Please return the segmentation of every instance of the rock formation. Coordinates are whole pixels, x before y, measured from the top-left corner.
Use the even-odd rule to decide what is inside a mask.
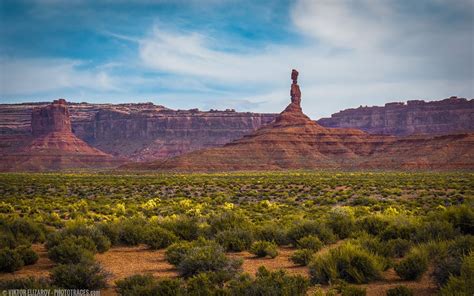
[[[206,112],[195,109],[189,110],[173,110],[151,103],[129,104],[103,104],[69,103],[68,107],[71,117],[72,130],[75,135],[92,146],[112,155],[126,158],[137,161],[167,158],[191,151],[206,148],[220,146],[230,142],[254,131],[260,127],[271,122],[277,114],[264,114],[245,112],[235,112],[234,110],[218,111],[213,110]],[[46,107],[45,103],[25,104],[0,105],[0,154],[16,150],[26,145],[31,136],[31,127],[30,122],[32,110],[39,107]]]
[[[406,103],[388,103],[383,107],[361,107],[354,109],[347,109],[334,114],[329,118],[323,118],[317,121],[319,124],[326,127],[343,128],[355,128],[360,129],[372,134],[385,134],[403,136],[418,134],[440,135],[458,133],[474,132],[474,99],[469,100],[464,98],[451,97],[440,101],[427,102],[420,100],[413,100]]]
[[[398,138],[391,136],[371,135],[357,129],[330,129],[321,126],[304,115],[300,106],[301,95],[297,81],[297,71],[292,71],[291,102],[285,110],[277,116],[274,122],[259,129],[255,132],[238,140],[232,142],[222,147],[197,151],[162,161],[126,165],[124,168],[133,169],[142,169],[192,171],[261,170],[288,169],[319,169],[323,168],[354,169],[474,169],[474,138],[472,134],[438,137]]]
[[[78,168],[92,168],[111,167],[119,165],[120,161],[105,153],[88,145],[87,143],[78,138],[72,133],[70,116],[65,99],[60,99],[47,106],[33,109],[31,117],[32,136],[26,140],[26,145],[14,151],[4,154],[0,156],[0,170],[30,170],[34,171],[55,170]]]

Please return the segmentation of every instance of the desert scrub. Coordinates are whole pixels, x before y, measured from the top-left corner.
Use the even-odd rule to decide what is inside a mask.
[[[167,261],[176,266],[181,276],[186,277],[190,277],[201,272],[213,272],[226,271],[230,274],[236,273],[240,268],[242,261],[240,260],[227,258],[222,247],[214,241],[209,241],[202,239],[191,242],[179,242],[172,245],[168,248],[165,254],[165,257]]]
[[[443,286],[439,294],[443,296],[454,295],[470,295],[474,289],[474,254],[472,251],[469,255],[464,258],[459,276],[450,276],[445,286]]]
[[[450,276],[459,276],[461,272],[461,268],[464,257],[474,250],[474,237],[469,235],[459,237],[452,241],[443,244],[439,243],[434,246],[428,246],[432,248],[437,247],[437,251],[441,249],[440,253],[430,257],[435,257],[434,263],[434,267],[433,276],[435,280],[439,286],[443,286],[448,280]]]
[[[317,237],[326,244],[334,242],[336,238],[331,229],[324,224],[320,221],[312,220],[305,220],[301,221],[297,221],[289,230],[288,233],[288,237],[291,243],[296,247],[298,240],[306,236],[312,235]]]
[[[308,265],[314,255],[314,251],[310,249],[298,249],[291,255],[290,259],[294,264],[304,266]]]
[[[183,290],[181,286],[182,282],[178,279],[168,279],[158,280],[151,275],[135,275],[119,280],[116,283],[117,291],[119,295],[130,296],[158,295],[167,296],[181,295],[183,294]]]
[[[280,246],[289,244],[289,241],[287,235],[287,229],[283,226],[285,225],[279,225],[275,223],[267,223],[261,226],[257,226],[256,232],[256,236],[258,240],[262,240],[274,242],[278,245],[280,245]]]
[[[24,263],[24,265],[30,265],[34,264],[38,261],[39,257],[37,253],[30,248],[32,247],[23,245],[15,249],[16,252],[20,255],[22,260]]]
[[[301,249],[309,249],[315,252],[320,250],[322,248],[323,244],[320,239],[317,236],[311,235],[300,238],[297,242],[297,247]]]
[[[257,257],[267,257],[267,256],[273,259],[274,258],[278,256],[278,252],[276,243],[265,241],[257,241],[252,244],[252,245],[250,249],[250,253],[254,254]]]
[[[420,278],[425,273],[428,268],[428,258],[426,252],[419,248],[414,249],[404,258],[397,264],[396,264],[394,268],[396,272],[399,277],[405,280],[416,280]]]
[[[58,263],[67,264],[75,264],[85,260],[89,260],[93,259],[93,256],[96,251],[96,247],[93,241],[86,237],[82,237],[68,236],[62,241],[56,245],[49,248],[48,253],[48,257],[52,260]]]
[[[172,232],[161,227],[152,225],[146,228],[144,232],[144,237],[143,241],[149,248],[154,249],[159,249],[167,247],[178,240],[177,236]]]
[[[3,272],[13,272],[19,270],[24,264],[22,257],[17,251],[7,248],[3,248],[5,249],[0,250],[0,271]]]
[[[374,254],[365,250],[359,246],[352,243],[347,243],[330,250],[324,254],[318,255],[310,262],[309,267],[311,278],[314,283],[321,284],[326,284],[330,281],[341,279],[351,283],[366,283],[379,278],[384,266],[380,258]]]
[[[287,275],[285,271],[281,270],[272,272],[267,270],[262,266],[257,271],[255,279],[253,279],[247,274],[241,275],[236,279],[229,282],[228,289],[231,295],[248,295],[253,296],[264,295],[285,296],[287,295],[302,296],[306,295],[308,288],[308,280],[300,275]]]
[[[386,295],[389,296],[414,296],[413,291],[405,286],[399,285],[399,286],[392,288],[388,289]]]
[[[52,288],[50,281],[46,278],[39,278],[31,276],[29,277],[14,279],[4,280],[0,280],[0,291],[9,290],[14,290],[27,289],[31,290],[36,289],[48,289]]]
[[[253,241],[253,236],[251,230],[247,229],[233,229],[231,230],[227,230],[220,232],[216,235],[216,241],[227,251],[231,251],[238,252],[249,249]]]
[[[84,261],[77,264],[61,264],[53,268],[51,275],[52,284],[57,287],[68,289],[80,289],[97,290],[105,288],[107,284],[108,273],[104,271],[100,264],[92,261]]]

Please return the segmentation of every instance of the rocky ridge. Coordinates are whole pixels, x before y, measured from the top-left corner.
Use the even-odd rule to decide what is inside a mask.
[[[291,102],[285,110],[277,116],[275,121],[240,139],[227,144],[223,147],[207,149],[186,154],[163,161],[157,161],[145,163],[126,165],[127,169],[140,169],[190,171],[264,170],[285,169],[324,169],[329,168],[350,169],[474,169],[474,138],[472,134],[464,134],[439,137],[419,137],[399,138],[391,136],[371,135],[357,129],[333,128],[326,128],[311,120],[302,112],[300,104],[301,98],[301,93],[297,84],[297,72],[292,70]]]
[[[323,118],[317,121],[321,126],[336,128],[355,128],[360,129],[372,134],[384,134],[400,136],[414,135],[418,134],[439,135],[458,133],[474,132],[474,99],[451,97],[443,100],[427,102],[420,100],[412,100],[405,103],[401,102],[389,103],[382,107],[377,106],[371,107],[362,107],[344,110],[334,114],[329,118]]]
[[[213,110],[206,112],[195,109],[187,110],[172,110],[152,103],[130,104],[103,104],[69,103],[68,108],[71,115],[72,130],[75,135],[92,146],[110,154],[136,161],[170,157],[198,149],[219,146],[241,137],[272,121],[276,115],[245,112],[236,112],[232,110],[219,111]],[[0,153],[16,150],[27,143],[32,132],[30,121],[32,110],[39,107],[46,107],[47,103],[37,103],[33,104],[8,104],[0,105]]]

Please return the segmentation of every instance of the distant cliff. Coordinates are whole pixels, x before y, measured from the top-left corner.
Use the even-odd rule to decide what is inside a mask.
[[[361,107],[353,109],[347,109],[334,114],[329,118],[323,118],[317,121],[321,125],[325,127],[342,128],[355,128],[363,130],[372,134],[383,134],[401,136],[421,134],[439,135],[474,131],[474,99],[469,99],[452,97],[444,100],[427,102],[420,100],[413,100],[406,103],[388,103],[383,107]]]
[[[245,112],[235,112],[234,110],[218,111],[213,110],[204,112],[196,109],[186,110],[172,110],[152,103],[134,104],[103,104],[69,103],[69,108],[73,133],[79,138],[85,141],[90,145],[112,155],[125,157],[136,161],[170,157],[198,149],[219,146],[241,137],[272,121],[276,115]],[[30,121],[33,108],[45,106],[49,103],[26,103],[24,104],[8,104],[0,105],[0,152],[7,153],[24,145],[32,135],[32,130]]]

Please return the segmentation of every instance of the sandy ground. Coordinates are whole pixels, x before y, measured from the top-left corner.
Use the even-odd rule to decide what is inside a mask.
[[[111,275],[109,279],[110,288],[103,290],[100,295],[117,295],[113,287],[115,281],[136,274],[150,273],[158,278],[163,277],[174,277],[178,276],[177,270],[164,259],[164,250],[151,251],[144,246],[130,247],[114,247],[105,253],[96,255],[96,258]],[[279,254],[275,259],[265,258],[257,258],[248,252],[228,253],[228,257],[241,258],[244,260],[242,267],[243,271],[254,275],[260,266],[264,266],[270,270],[284,269],[291,274],[299,274],[305,276],[309,276],[309,271],[307,267],[297,266],[288,260],[295,249],[285,247],[279,249]],[[404,285],[412,289],[415,295],[427,296],[436,294],[436,284],[429,278],[430,271],[426,273],[419,281],[404,281],[400,280],[392,268],[383,273],[383,279],[360,287],[367,287],[367,296],[374,296],[385,295],[387,290],[398,285]],[[43,245],[34,245],[33,248],[38,254],[40,258],[36,264],[24,267],[20,270],[14,273],[0,273],[0,280],[32,276],[37,277],[47,277],[54,263],[47,258],[47,253]],[[343,242],[342,241],[325,248],[318,252],[323,253]],[[312,287],[307,295],[311,295],[316,288]],[[323,289],[328,289],[323,286]]]

